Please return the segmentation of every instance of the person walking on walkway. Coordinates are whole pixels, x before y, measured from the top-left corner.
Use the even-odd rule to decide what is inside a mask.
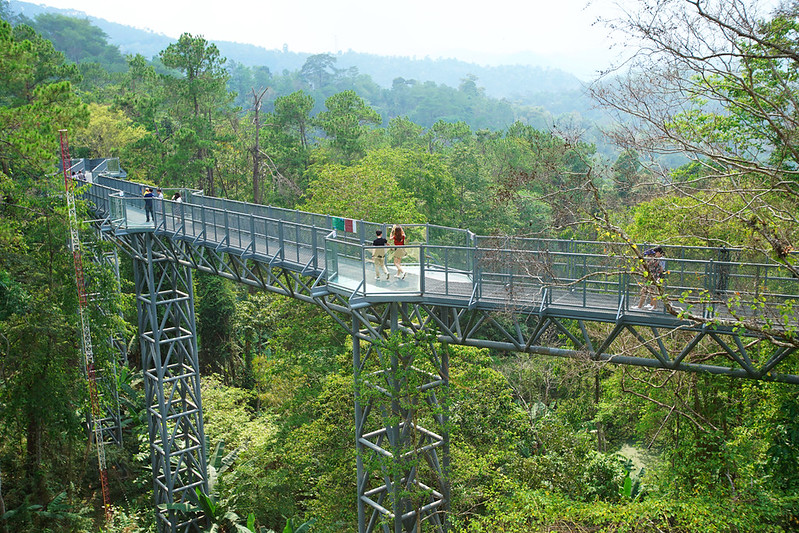
[[[385,257],[387,250],[386,245],[388,241],[382,236],[382,230],[376,230],[376,239],[374,239],[372,245],[378,248],[373,249],[372,252],[376,276],[376,280],[379,281],[383,272],[385,273],[385,279],[389,280],[390,276],[387,268],[385,264]]]
[[[396,276],[401,279],[405,279],[406,273],[402,268],[401,265],[402,258],[406,255],[405,249],[400,247],[405,245],[405,240],[406,236],[400,225],[395,224],[391,230],[390,237],[393,240],[394,244],[397,248],[394,249],[394,264],[397,270]]]

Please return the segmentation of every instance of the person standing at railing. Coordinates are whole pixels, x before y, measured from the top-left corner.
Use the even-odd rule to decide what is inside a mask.
[[[183,211],[182,202],[183,202],[181,194],[178,190],[171,199],[173,203],[174,202],[172,210],[174,215],[182,219]]]
[[[373,258],[376,276],[376,280],[379,281],[382,273],[385,272],[385,279],[389,281],[390,277],[387,267],[385,265],[385,257],[387,250],[386,245],[388,241],[382,236],[382,230],[376,230],[376,239],[373,240],[372,246],[379,247],[372,250],[372,254]]]
[[[394,248],[394,264],[397,270],[396,276],[401,279],[405,279],[406,273],[401,267],[401,262],[406,253],[404,248]],[[401,226],[396,224],[395,224],[391,230],[390,237],[393,241],[395,246],[404,246],[406,236]]]
[[[154,195],[156,200],[155,207],[155,211],[162,215],[165,215],[165,206],[163,201],[164,195],[161,188],[157,188]]]
[[[153,199],[155,196],[150,188],[145,188],[144,195],[143,194],[144,200],[146,218],[146,222],[150,222],[151,216],[154,223],[155,221],[155,216],[153,212]]]
[[[653,310],[656,305],[656,298],[659,292],[657,287],[665,275],[666,269],[666,262],[664,258],[664,250],[659,246],[655,248],[644,251],[644,265],[649,275],[642,286],[638,304],[630,308],[636,310],[640,309]],[[645,305],[648,299],[650,303]]]

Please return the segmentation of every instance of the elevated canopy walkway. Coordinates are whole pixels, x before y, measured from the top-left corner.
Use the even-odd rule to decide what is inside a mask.
[[[201,191],[181,189],[182,203],[169,200],[175,190],[164,190],[165,199],[143,199],[143,185],[106,174],[94,176],[83,192],[95,211],[99,227],[133,258],[156,502],[161,531],[193,531],[197,520],[182,521],[167,504],[191,498],[196,488],[206,487],[205,456],[193,298],[192,271],[199,270],[319,305],[352,336],[359,533],[377,531],[416,532],[424,522],[426,531],[445,532],[448,501],[448,407],[439,403],[439,391],[449,386],[449,343],[575,358],[598,364],[609,363],[799,384],[799,363],[795,355],[799,281],[788,268],[743,249],[665,246],[668,276],[657,288],[659,306],[649,311],[634,308],[646,280],[639,246],[623,243],[488,237],[465,230],[431,225],[404,225],[407,236],[402,267],[408,275],[398,280],[388,254],[390,281],[376,280],[371,243],[378,228],[387,234],[387,224],[354,220],[204,196]],[[402,350],[397,343],[412,339],[425,344],[425,350]],[[429,422],[434,429],[419,427],[419,419]]]
[[[357,220],[354,233],[333,229],[337,217],[203,196],[202,192],[182,189],[183,203],[154,199],[154,222],[146,222],[142,184],[100,175],[86,195],[118,235],[147,232],[289,270],[314,278],[316,295],[326,292],[342,294],[351,305],[393,301],[427,303],[461,309],[513,310],[603,322],[625,321],[634,324],[694,328],[701,326],[670,312],[662,304],[652,311],[634,309],[644,280],[638,258],[629,244],[582,241],[486,237],[465,230],[425,224],[403,226],[408,236],[403,267],[409,274],[402,280],[393,275],[391,245],[386,262],[392,274],[391,281],[375,280],[371,242],[377,229],[387,232],[389,225]],[[773,328],[791,329],[797,325],[797,317],[786,304],[798,298],[799,280],[786,268],[748,250],[664,245],[668,271],[662,299],[691,316],[747,321]]]

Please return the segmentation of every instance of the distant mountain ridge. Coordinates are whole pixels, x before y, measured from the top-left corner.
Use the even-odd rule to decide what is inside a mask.
[[[330,54],[337,58],[337,68],[345,69],[356,67],[360,73],[368,75],[380,86],[389,88],[396,77],[457,87],[463,79],[471,75],[477,77],[477,85],[484,88],[487,96],[525,101],[531,94],[544,93],[579,92],[583,83],[575,76],[563,70],[522,65],[484,66],[453,59],[415,59],[407,57],[383,56],[348,51]],[[123,54],[140,54],[149,59],[154,57],[176,39],[165,35],[101,19],[73,9],[61,9],[13,0],[9,4],[12,12],[32,19],[41,13],[57,13],[62,15],[87,19],[106,33],[111,44],[118,46]],[[268,49],[254,45],[227,41],[212,41],[226,59],[248,66],[265,66],[275,73],[299,70],[311,54],[286,50]]]

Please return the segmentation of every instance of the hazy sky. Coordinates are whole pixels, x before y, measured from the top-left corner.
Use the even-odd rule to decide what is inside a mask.
[[[543,59],[538,64],[558,67],[589,79],[595,71],[606,67],[612,56],[606,29],[593,21],[614,9],[614,0],[509,0],[462,1],[442,0],[407,0],[389,3],[376,0],[145,0],[27,0],[32,2],[60,8],[78,9],[92,16],[164,34],[174,38],[185,32],[203,36],[209,40],[224,40],[255,44],[269,49],[282,48],[285,43],[290,51],[315,53],[353,51],[385,55],[455,58],[485,64],[508,63],[500,57],[520,53],[532,54]]]

